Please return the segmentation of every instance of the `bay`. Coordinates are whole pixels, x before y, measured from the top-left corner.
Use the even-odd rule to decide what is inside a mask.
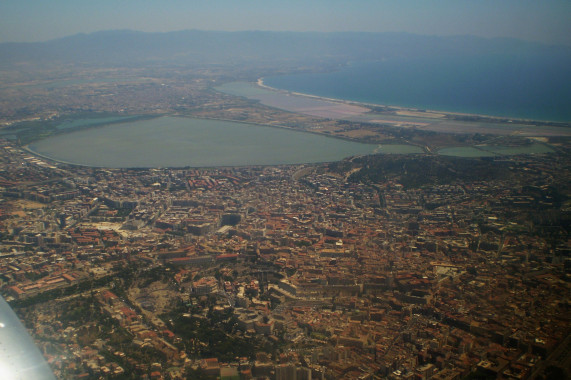
[[[264,78],[264,84],[276,88],[319,96],[367,103],[405,107],[536,120],[571,122],[571,73],[569,62],[537,56],[512,56],[497,54],[481,56],[434,56],[412,59],[400,59],[396,58],[371,62],[354,62],[335,72],[275,76]]]
[[[56,161],[89,166],[115,168],[130,167],[202,167],[294,164],[337,161],[350,156],[374,153],[378,146],[333,138],[325,136],[279,128],[225,121],[166,116],[147,120],[140,120],[92,128],[58,135],[29,144],[28,148],[33,152]]]

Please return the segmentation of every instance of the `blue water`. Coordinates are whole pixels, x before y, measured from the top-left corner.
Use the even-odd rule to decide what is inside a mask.
[[[413,59],[390,59],[383,61],[353,63],[336,72],[300,74],[265,78],[264,83],[272,87],[321,96],[369,103],[445,111],[539,120],[571,121],[571,62],[567,59],[524,55],[520,57],[499,55],[460,57],[428,57]]]

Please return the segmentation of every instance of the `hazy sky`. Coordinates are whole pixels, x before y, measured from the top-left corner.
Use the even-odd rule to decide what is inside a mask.
[[[489,37],[512,37],[551,43],[571,45],[571,0],[351,0],[100,0],[0,0],[0,42],[17,42],[42,41],[83,32],[87,33],[104,30],[127,29],[152,32],[159,32],[190,29],[235,31],[242,30],[305,31],[401,31],[419,34],[442,35],[461,35],[468,34]]]

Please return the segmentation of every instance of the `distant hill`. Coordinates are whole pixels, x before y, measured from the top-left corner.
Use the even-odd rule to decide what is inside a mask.
[[[146,66],[156,64],[188,65],[195,64],[241,65],[246,63],[261,65],[278,63],[296,65],[323,63],[332,64],[345,63],[352,60],[376,60],[395,57],[413,57],[429,55],[493,55],[504,54],[569,60],[571,56],[571,47],[552,46],[512,39],[497,38],[491,39],[469,36],[442,37],[434,36],[424,36],[402,33],[369,33],[265,32],[260,31],[242,32],[222,32],[193,30],[163,33],[149,33],[121,30],[76,35],[40,43],[0,43],[0,67],[5,69],[28,65],[50,66],[65,64],[77,64],[89,66]]]

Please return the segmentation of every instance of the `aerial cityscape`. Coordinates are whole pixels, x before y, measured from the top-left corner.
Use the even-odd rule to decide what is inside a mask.
[[[415,379],[569,379],[571,375],[571,84],[569,45],[472,36],[432,36],[379,32],[264,32],[222,31],[138,32],[114,30],[32,42],[0,43],[0,347],[1,379]],[[436,92],[431,81],[442,76],[456,78],[468,89],[449,98],[444,92],[461,91],[461,85]],[[378,93],[361,97],[349,94],[350,80],[363,90],[369,80]],[[408,103],[395,98],[391,86],[402,86],[419,96]],[[521,79],[544,70],[541,80]],[[452,73],[450,61],[463,67]],[[356,77],[365,71],[370,80]]]

